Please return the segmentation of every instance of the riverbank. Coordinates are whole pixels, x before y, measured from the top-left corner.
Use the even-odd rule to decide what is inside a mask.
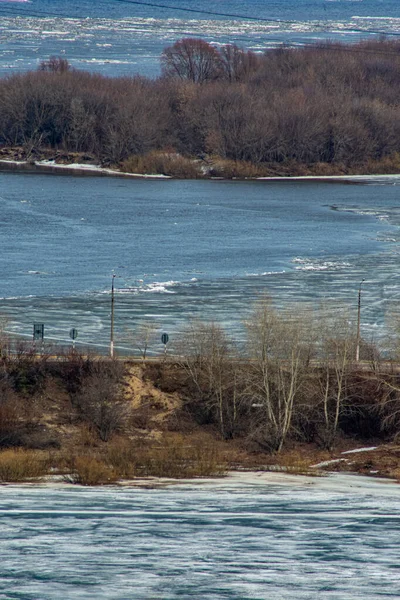
[[[343,165],[330,165],[323,163],[312,165],[304,165],[293,163],[285,164],[254,165],[238,161],[229,161],[211,157],[202,160],[185,158],[179,155],[166,153],[153,153],[146,157],[136,157],[117,165],[100,165],[94,156],[78,153],[63,152],[44,149],[29,156],[24,148],[4,148],[0,148],[0,172],[13,172],[31,174],[46,174],[76,176],[137,178],[148,179],[183,179],[250,180],[271,182],[282,181],[308,182],[313,181],[340,183],[362,184],[371,180],[384,182],[389,179],[400,178],[397,159],[394,163],[389,161],[346,169]]]
[[[263,486],[275,486],[295,488],[311,488],[315,490],[333,491],[339,493],[367,493],[378,494],[385,491],[389,485],[393,492],[400,495],[400,488],[393,479],[378,477],[372,478],[358,473],[325,471],[317,476],[268,471],[229,471],[220,477],[179,479],[156,477],[150,477],[121,480],[112,484],[118,488],[130,488],[158,490],[174,487],[193,487],[226,489],[252,486],[256,487]],[[34,481],[27,481],[17,483],[25,487],[46,488],[64,488],[71,485],[64,477],[57,475],[50,475]],[[1,483],[0,485],[9,487],[16,484],[10,483]]]
[[[338,432],[329,450],[323,443],[323,438],[300,442],[295,434],[286,441],[280,452],[267,451],[251,430],[246,436],[244,430],[246,420],[243,414],[242,433],[225,440],[213,419],[204,420],[200,413],[202,406],[194,405],[183,373],[172,365],[162,374],[163,364],[142,365],[81,357],[76,355],[56,361],[31,357],[27,354],[4,365],[9,376],[2,389],[4,398],[0,406],[0,483],[34,483],[92,485],[136,485],[140,487],[158,487],[172,484],[176,481],[227,477],[232,471],[245,478],[262,474],[317,477],[330,472],[352,473],[400,481],[400,446],[394,442],[366,436],[360,446],[361,434]]]

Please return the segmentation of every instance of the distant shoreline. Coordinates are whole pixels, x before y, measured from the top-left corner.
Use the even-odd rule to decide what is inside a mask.
[[[33,161],[21,161],[0,159],[0,172],[14,172],[26,174],[40,174],[61,175],[84,177],[88,176],[97,177],[115,177],[159,180],[157,179],[169,180],[172,179],[179,180],[182,178],[159,174],[130,173],[108,168],[104,168],[99,165],[75,163],[61,164],[49,160]],[[385,182],[390,179],[400,179],[400,174],[377,174],[365,175],[350,174],[346,175],[327,175],[279,176],[231,178],[215,177],[205,178],[204,181],[254,181],[277,182],[281,181],[310,182],[356,184],[364,184],[372,180]]]

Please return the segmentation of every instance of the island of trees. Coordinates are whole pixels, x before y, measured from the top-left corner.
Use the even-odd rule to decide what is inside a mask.
[[[300,48],[281,48],[256,54],[233,45],[215,47],[201,39],[181,39],[163,51],[161,58],[162,74],[156,79],[135,76],[111,78],[72,69],[67,60],[53,57],[41,63],[37,71],[5,77],[0,80],[0,152],[3,157],[36,160],[41,157],[64,161],[92,161],[130,172],[162,173],[180,177],[253,177],[267,175],[374,173],[394,173],[400,171],[400,42],[384,39],[360,42],[353,45],[330,43]]]

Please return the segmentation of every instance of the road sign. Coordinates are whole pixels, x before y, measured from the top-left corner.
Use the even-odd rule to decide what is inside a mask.
[[[71,328],[69,335],[72,340],[75,340],[78,336],[78,330],[75,328]]]
[[[33,327],[33,339],[36,340],[43,340],[44,338],[44,324],[40,323],[35,323]]]
[[[161,340],[164,345],[166,345],[168,343],[169,339],[169,337],[167,333],[163,333],[161,337]]]

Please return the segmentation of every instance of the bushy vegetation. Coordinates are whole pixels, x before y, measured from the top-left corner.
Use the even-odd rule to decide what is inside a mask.
[[[400,434],[400,371],[398,365],[400,343],[395,318],[390,320],[394,327],[391,354],[382,357],[377,347],[358,337],[356,324],[343,309],[325,314],[323,310],[313,311],[310,307],[277,309],[267,297],[259,301],[245,324],[247,339],[238,346],[217,323],[192,322],[182,334],[168,360],[131,362],[83,356],[75,352],[67,356],[52,354],[36,354],[33,348],[8,343],[1,360],[0,381],[0,481],[18,481],[37,477],[51,472],[72,483],[98,485],[139,477],[204,477],[224,474],[228,466],[253,463],[251,457],[261,457],[265,468],[282,453],[281,467],[292,472],[308,472],[313,452],[298,454],[296,447],[306,445],[325,460],[335,449],[351,441],[361,443],[398,442]],[[387,458],[387,473],[398,473],[394,446]]]
[[[9,449],[0,452],[0,482],[19,482],[37,478],[44,475],[48,472],[48,461],[46,456],[38,452],[21,449]]]
[[[217,49],[201,40],[185,39],[164,50],[162,57],[163,76],[155,80],[139,77],[110,78],[71,69],[64,59],[53,58],[43,63],[38,71],[0,79],[0,145],[20,148],[25,157],[34,158],[45,148],[58,152],[80,153],[80,157],[94,158],[106,164],[122,165],[129,170],[157,172],[182,177],[198,177],[206,173],[234,177],[275,174],[370,172],[399,171],[400,131],[399,83],[400,42],[384,40],[365,41],[352,45],[332,43],[296,49],[284,48],[255,54],[230,45]],[[193,159],[203,161],[201,169]]]

